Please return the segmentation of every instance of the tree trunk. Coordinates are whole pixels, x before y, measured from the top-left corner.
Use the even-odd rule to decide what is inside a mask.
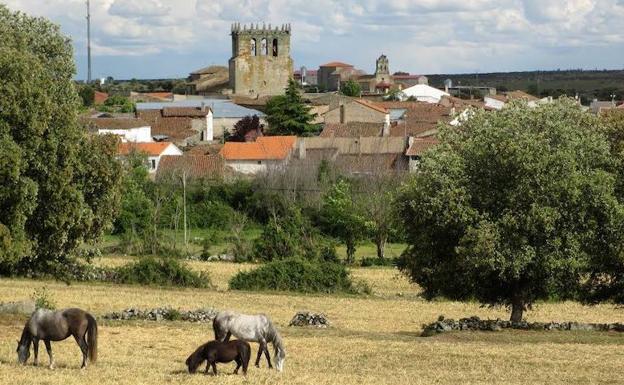
[[[385,256],[385,253],[386,237],[382,236],[379,236],[376,238],[377,256],[380,260],[384,260]]]
[[[510,321],[514,323],[517,323],[522,321],[523,312],[525,308],[525,304],[523,300],[520,296],[516,296],[512,299],[511,308],[512,306]]]
[[[347,264],[353,264],[354,262],[355,246],[355,242],[351,240],[348,240],[346,243],[347,251],[346,249],[347,255]]]

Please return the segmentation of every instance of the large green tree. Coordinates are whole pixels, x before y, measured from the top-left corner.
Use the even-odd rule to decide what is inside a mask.
[[[334,237],[342,241],[346,245],[347,259],[347,263],[353,263],[355,259],[356,244],[363,239],[366,234],[367,224],[364,214],[356,199],[354,198],[352,185],[348,182],[341,179],[336,182],[324,196],[320,213],[320,219],[321,225],[325,233]]]
[[[591,260],[611,258],[619,245],[623,210],[615,195],[616,176],[606,137],[600,133],[598,118],[584,112],[570,99],[534,108],[518,103],[497,112],[478,111],[459,127],[444,127],[440,133],[441,144],[424,155],[416,176],[403,190],[399,202],[409,244],[400,261],[400,268],[422,287],[427,297],[443,296],[459,300],[474,298],[486,304],[511,306],[511,321],[521,321],[524,310],[536,301],[554,297],[569,298],[577,295],[580,283],[593,268]]]
[[[349,80],[340,84],[340,91],[343,95],[347,96],[356,97],[360,97],[362,91],[361,88],[360,84],[353,80]]]
[[[305,104],[295,81],[290,79],[284,95],[275,96],[268,101],[266,107],[267,121],[269,124],[269,133],[275,135],[286,135],[309,136],[317,132],[318,129],[316,125],[311,123],[314,119],[315,115],[310,112],[311,108]]]
[[[0,137],[0,242],[9,247],[0,251],[0,268],[2,273],[22,272],[51,273],[60,276],[76,248],[84,241],[97,237],[110,222],[115,210],[116,189],[119,179],[111,144],[86,138],[85,131],[78,123],[77,114],[80,103],[72,78],[75,72],[70,41],[60,33],[59,27],[42,18],[33,18],[21,13],[13,13],[0,4]]]

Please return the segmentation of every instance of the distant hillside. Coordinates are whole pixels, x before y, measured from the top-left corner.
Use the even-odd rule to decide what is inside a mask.
[[[616,100],[624,100],[624,70],[585,71],[581,70],[562,70],[560,71],[543,71],[471,74],[454,74],[450,75],[442,74],[426,75],[429,79],[429,84],[435,87],[443,88],[445,79],[452,79],[453,85],[470,86],[489,86],[496,87],[498,91],[513,90],[523,90],[538,96],[552,96],[557,97],[564,94],[574,96],[578,93],[585,105],[595,98],[602,100],[611,100],[611,95],[616,94]]]

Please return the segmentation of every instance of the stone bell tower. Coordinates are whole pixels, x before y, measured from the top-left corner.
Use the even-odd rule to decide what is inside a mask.
[[[284,24],[273,28],[269,25],[252,24],[248,26],[236,23],[231,26],[232,48],[232,57],[229,61],[229,69],[230,87],[235,95],[248,96],[252,97],[259,96],[283,94],[289,80],[293,75],[293,61],[290,55],[290,41],[291,29],[290,24]]]

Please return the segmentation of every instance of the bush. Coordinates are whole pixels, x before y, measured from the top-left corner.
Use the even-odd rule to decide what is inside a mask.
[[[174,286],[204,288],[211,286],[210,277],[205,273],[198,274],[192,271],[187,267],[176,260],[172,258],[164,258],[156,259],[152,257],[143,257],[138,261],[121,267],[117,269],[115,280],[119,283],[166,286]]]
[[[329,293],[340,292],[355,293],[360,291],[351,281],[349,273],[344,265],[336,263],[304,260],[299,258],[293,258],[270,262],[254,270],[246,272],[240,272],[231,279],[229,283],[230,289],[239,290],[270,290]]]
[[[35,290],[30,298],[35,302],[35,307],[38,309],[48,309],[53,310],[57,307],[52,299],[50,294],[45,286]]]
[[[387,258],[381,259],[377,257],[366,257],[362,259],[360,263],[362,267],[383,266],[396,266],[397,264],[397,259],[395,258]]]

